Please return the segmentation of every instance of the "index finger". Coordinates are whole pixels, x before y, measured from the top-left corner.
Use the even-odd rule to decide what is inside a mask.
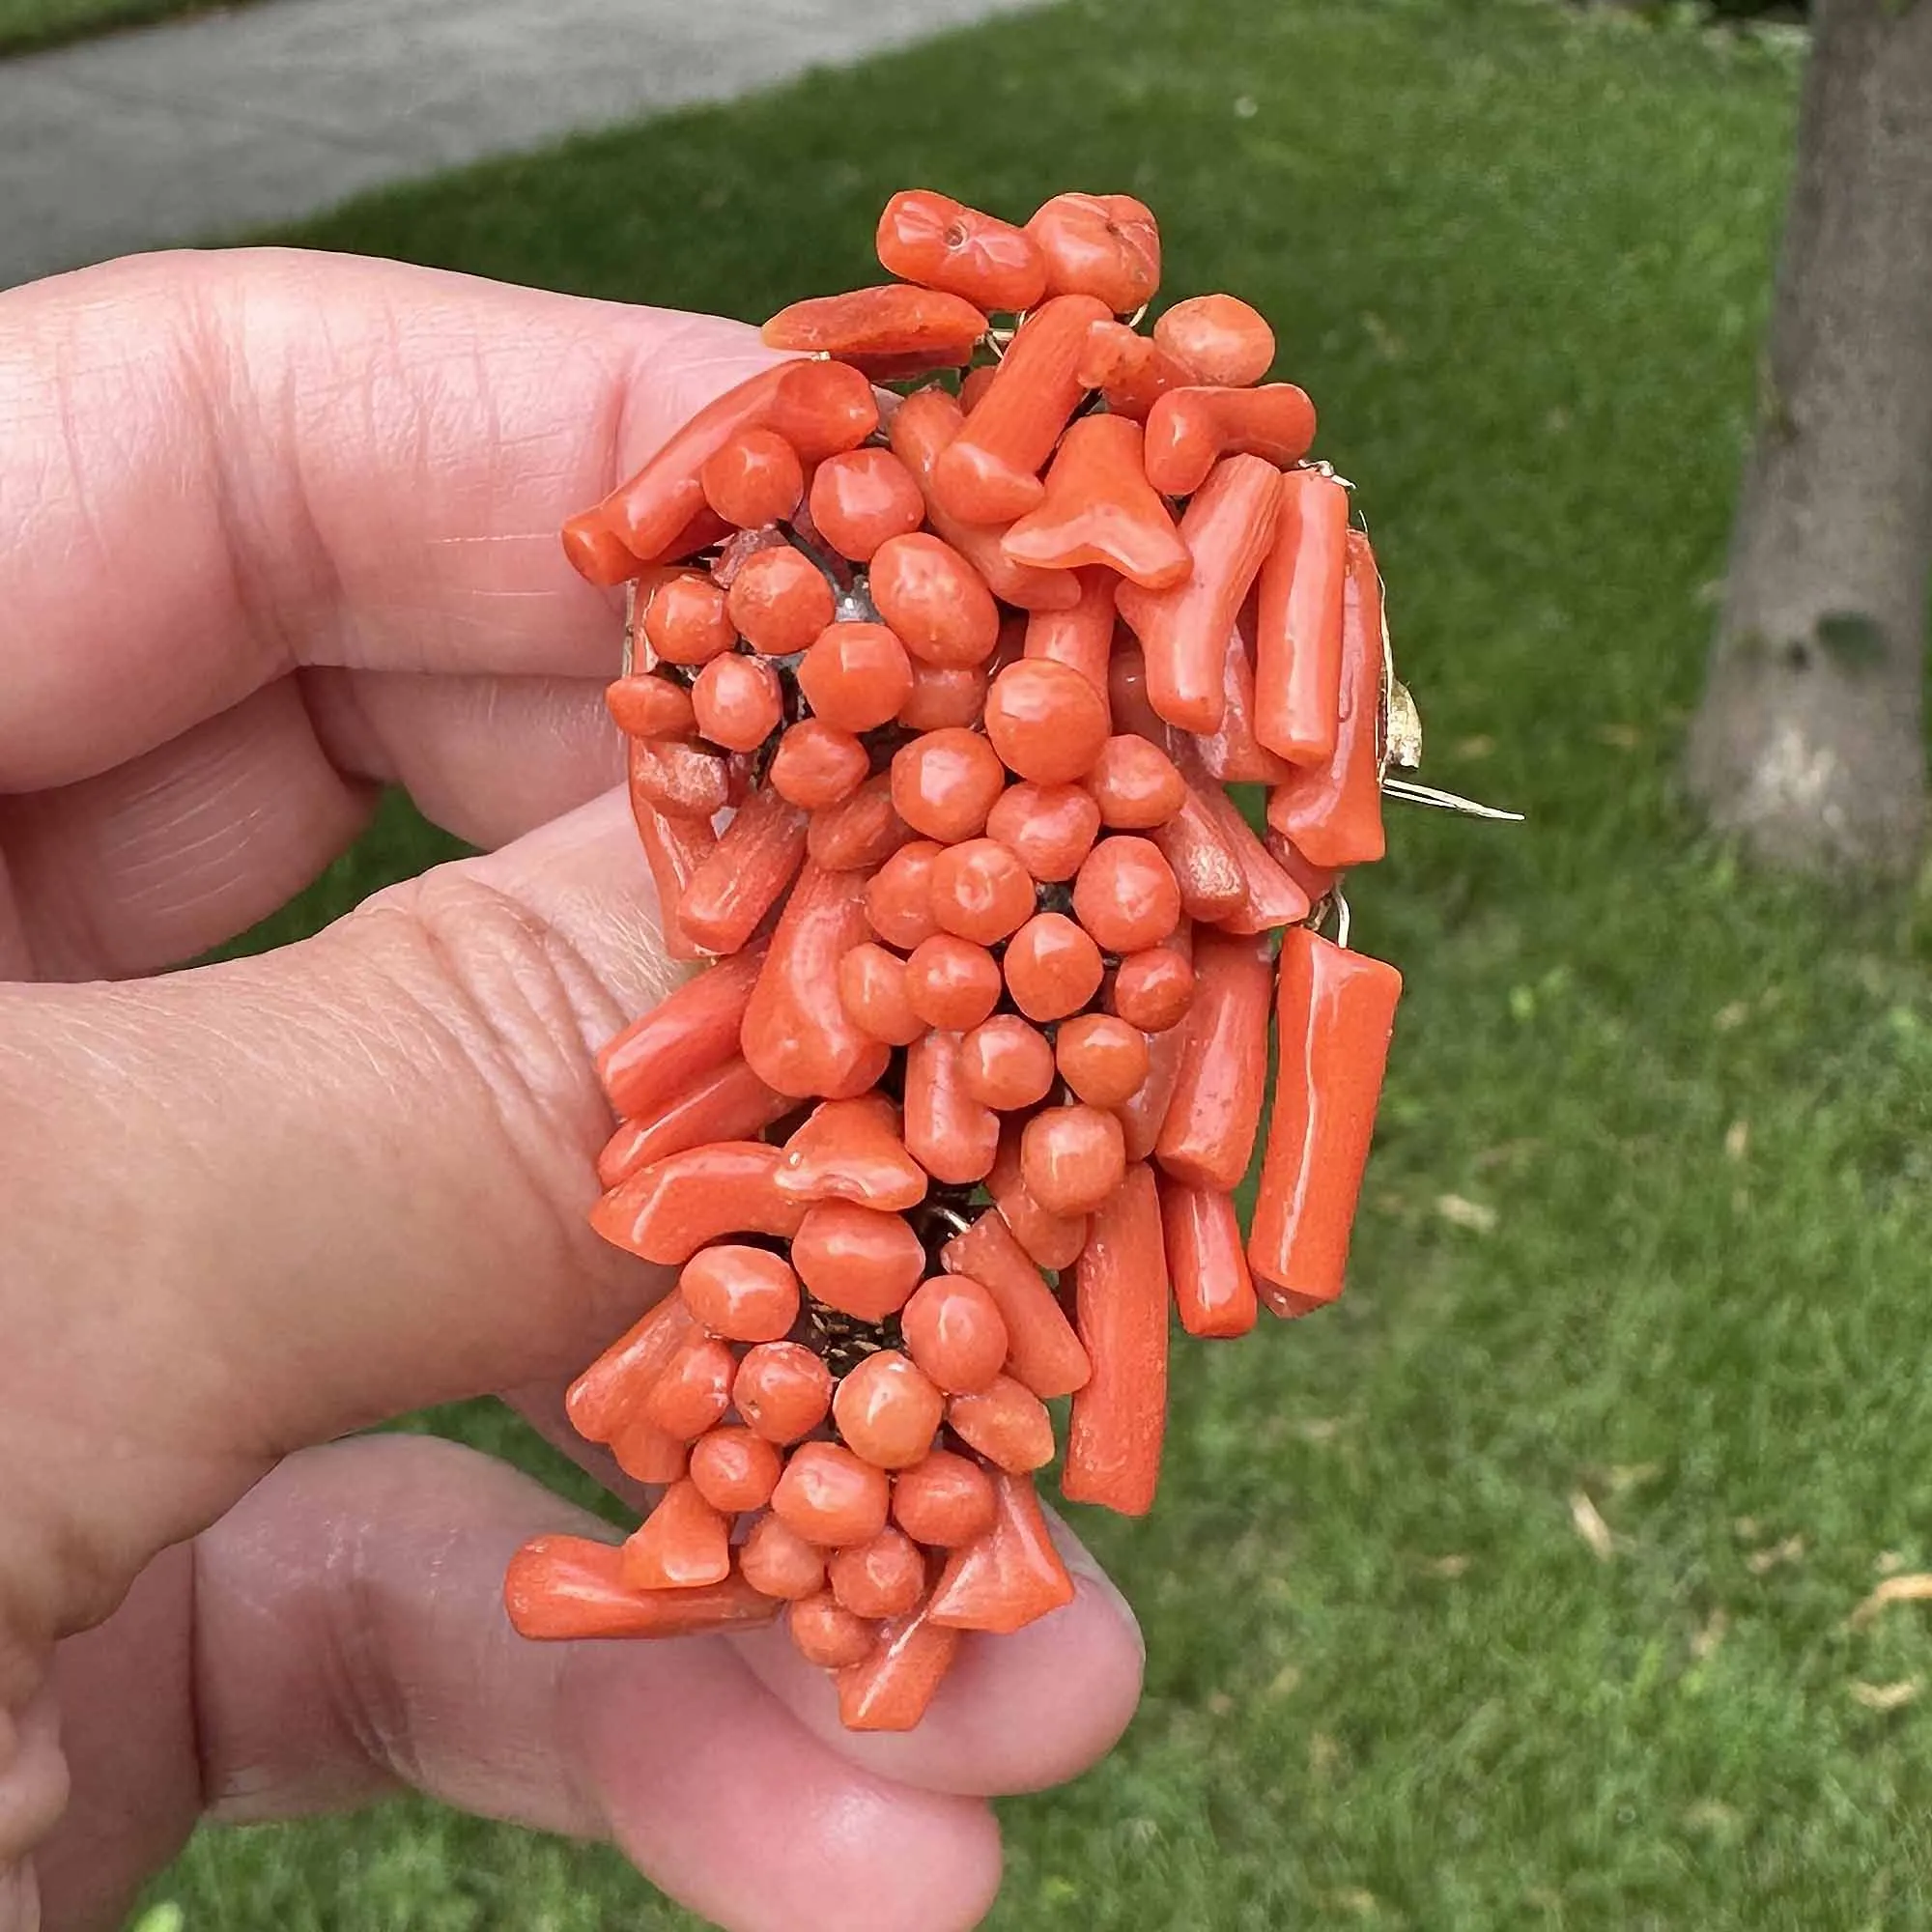
[[[589,300],[381,261],[263,249],[138,257],[0,294],[0,792],[70,783],[150,750],[299,665],[459,672],[599,674],[611,660],[611,601],[575,578],[555,534],[563,515],[599,497],[707,400],[776,359],[745,324]]]

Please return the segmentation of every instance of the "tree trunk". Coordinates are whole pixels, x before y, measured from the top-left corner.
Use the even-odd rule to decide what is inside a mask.
[[[1738,833],[1759,858],[1793,869],[1901,872],[1916,862],[1926,809],[1921,683],[1932,570],[1932,0],[1823,0],[1803,100],[1796,174],[1782,243],[1754,449],[1747,466],[1708,685],[1689,741],[1688,781],[1719,827]]]

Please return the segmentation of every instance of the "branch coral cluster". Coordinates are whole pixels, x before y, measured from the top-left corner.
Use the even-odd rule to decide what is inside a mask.
[[[674,952],[708,964],[604,1049],[598,1068],[620,1123],[600,1160],[597,1232],[679,1283],[573,1385],[572,1423],[663,1498],[623,1546],[545,1537],[515,1558],[506,1596],[516,1628],[538,1638],[672,1634],[785,1617],[799,1651],[835,1673],[845,1723],[887,1730],[918,1722],[965,1632],[1012,1632],[1072,1597],[1034,1489],[1057,1448],[1050,1400],[1070,1398],[1061,1492],[1136,1516],[1154,1501],[1165,1418],[1170,1304],[1189,1334],[1226,1338],[1338,1295],[1401,979],[1315,929],[1343,869],[1380,858],[1386,662],[1379,576],[1342,482],[1308,460],[1316,412],[1298,386],[1263,381],[1276,355],[1267,322],[1231,295],[1193,297],[1138,327],[1160,279],[1154,216],[1129,196],[1056,195],[1022,229],[926,190],[895,195],[877,230],[888,284],[787,306],[763,331],[788,359],[712,404],[563,536],[569,557],[594,583],[629,586],[637,656],[608,696],[629,745],[631,798]],[[1265,1128],[1258,1208],[1244,1240],[1233,1199]],[[1253,831],[1228,786],[1266,787],[1265,833]],[[1264,1124],[1271,1024],[1280,1070]]]

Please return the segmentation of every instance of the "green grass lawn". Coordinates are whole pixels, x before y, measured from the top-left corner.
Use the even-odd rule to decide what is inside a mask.
[[[873,216],[891,188],[927,183],[1014,214],[1063,185],[1131,189],[1160,212],[1173,292],[1234,288],[1276,318],[1286,372],[1310,386],[1381,546],[1400,657],[1430,724],[1429,776],[1527,810],[1514,831],[1410,813],[1394,825],[1390,863],[1356,894],[1357,936],[1410,976],[1348,1300],[1319,1319],[1178,1353],[1168,1480],[1151,1520],[1082,1520],[1147,1623],[1148,1703],[1120,1750],[1072,1790],[1006,1804],[1011,1873],[993,1924],[1012,1932],[1269,1932],[1282,1926],[1825,1928],[1932,1923],[1932,1693],[1877,1711],[1869,1686],[1932,1687],[1932,1631],[1908,1607],[1852,1634],[1844,1619],[1887,1569],[1932,1567],[1932,1386],[1925,1375],[1924,1201],[1932,1170],[1932,939],[1917,907],[1764,883],[1701,839],[1672,798],[1673,760],[1697,679],[1747,417],[1796,84],[1788,55],[1489,0],[1087,0],[783,91],[356,205],[300,238],[595,294],[763,313],[786,298],[866,280]],[[151,1895],[182,1906],[188,1930],[685,1926],[611,1858],[405,1805],[346,1821],[202,1838]],[[400,817],[299,912],[314,923],[426,851]],[[511,1433],[478,1411],[453,1425],[505,1443]]]
[[[112,29],[148,24],[166,18],[240,4],[244,0],[0,0],[0,57],[99,35]]]

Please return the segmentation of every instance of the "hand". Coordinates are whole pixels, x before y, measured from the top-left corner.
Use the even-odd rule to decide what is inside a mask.
[[[844,1735],[826,1685],[775,1633],[668,1644],[528,1645],[509,1633],[497,1595],[504,1559],[530,1533],[583,1526],[578,1513],[506,1466],[428,1437],[330,1438],[415,1406],[498,1389],[561,1438],[560,1386],[664,1288],[663,1277],[586,1233],[593,1155],[609,1126],[589,1053],[670,983],[636,843],[598,695],[612,667],[612,609],[568,572],[554,532],[706,400],[769,358],[740,325],[548,296],[384,264],[278,253],[139,259],[0,295],[0,1930],[106,1926],[197,1820],[286,1817],[412,1785],[475,1811],[615,1842],[664,1888],[732,1929],[937,1932],[977,1922],[999,1880],[989,1795],[1051,1784],[1103,1753],[1132,1712],[1141,1657],[1130,1615],[1086,1559],[1075,1605],[1019,1636],[974,1641],[922,1728],[902,1738]],[[487,855],[383,894],[317,938],[262,958],[145,980],[248,926],[347,846],[388,781]]]

